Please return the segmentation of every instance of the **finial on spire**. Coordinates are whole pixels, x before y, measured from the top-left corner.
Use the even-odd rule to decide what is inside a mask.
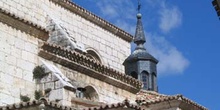
[[[145,41],[146,42],[144,33],[143,24],[142,26],[141,16],[142,16],[140,12],[141,5],[140,0],[138,0],[138,10],[137,19],[137,23],[136,30],[134,38],[134,43],[138,44],[137,45],[136,49],[145,49],[144,46]]]
[[[140,0],[138,0],[138,6],[137,10],[138,10],[137,18],[140,19],[141,19],[141,12],[140,14],[141,5]]]

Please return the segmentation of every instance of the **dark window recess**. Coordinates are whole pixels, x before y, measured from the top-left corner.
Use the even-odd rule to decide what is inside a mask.
[[[138,79],[138,76],[136,72],[132,72],[131,75],[133,78]]]
[[[99,101],[99,97],[97,91],[95,90],[96,89],[91,86],[87,86],[85,87],[86,91],[84,93],[84,98],[88,99],[86,100]]]
[[[143,84],[144,88],[143,86],[144,89],[148,89],[149,78],[149,74],[146,72],[142,72],[142,80]]]
[[[154,89],[155,82],[156,74],[153,72],[151,76],[152,78],[152,89]]]
[[[84,88],[78,87],[76,93],[76,97],[80,98],[84,98],[84,92],[87,90]]]

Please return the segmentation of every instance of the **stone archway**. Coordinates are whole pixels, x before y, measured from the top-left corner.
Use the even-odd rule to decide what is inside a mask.
[[[102,64],[103,62],[98,52],[99,51],[97,51],[94,49],[90,47],[91,48],[87,48],[86,50],[87,52],[86,56],[97,61],[98,62]]]
[[[95,101],[99,101],[99,97],[98,93],[95,89],[95,88],[91,86],[87,86],[85,87],[86,91],[84,93],[84,98],[85,98],[89,100]]]

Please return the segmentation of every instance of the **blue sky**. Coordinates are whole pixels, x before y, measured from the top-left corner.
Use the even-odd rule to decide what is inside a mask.
[[[220,46],[220,23],[214,9],[211,4],[212,0],[195,0],[191,1],[187,0],[186,1],[180,0],[141,0],[142,6],[141,10],[142,16],[142,22],[144,23],[145,33],[147,40],[147,50],[159,60],[158,69],[158,77],[159,93],[172,95],[177,94],[182,94],[187,97],[212,110],[220,110],[220,79],[219,81],[220,73],[220,50],[218,49]],[[121,28],[132,34],[134,34],[136,24],[137,0],[74,0],[74,2]]]

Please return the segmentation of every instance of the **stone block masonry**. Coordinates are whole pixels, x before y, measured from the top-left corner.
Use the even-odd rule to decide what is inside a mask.
[[[0,54],[0,105],[2,105],[20,102],[20,95],[27,95],[33,99],[34,98],[35,82],[32,75],[32,71],[37,64],[38,62],[38,58],[37,54],[38,50],[38,39],[34,38],[34,37],[8,26],[6,24],[0,23]]]
[[[9,12],[25,20],[30,21],[46,29],[47,25],[48,16],[59,21],[68,31],[76,41],[80,43],[85,45],[85,50],[95,50],[99,56],[101,60],[102,64],[107,65],[110,67],[123,73],[124,71],[124,67],[122,64],[125,59],[130,53],[130,43],[119,36],[105,29],[98,26],[94,23],[85,19],[77,14],[55,3],[50,0],[38,0],[38,2],[35,0],[0,0],[0,8]],[[35,66],[39,65],[39,61],[38,50],[40,46],[38,42],[42,40],[36,38],[36,36],[28,34],[17,29],[11,27],[1,22],[0,23],[0,106],[3,105],[15,103],[20,102],[20,95],[26,95],[33,99],[34,99],[34,91],[36,90],[35,83],[33,79],[32,72]],[[79,79],[76,81],[84,80],[89,81],[86,83],[96,87],[99,94],[100,101],[105,102],[109,102],[113,103],[122,101],[128,96],[132,99],[133,95],[127,91],[114,87],[108,84],[102,82],[98,80],[79,73],[78,72],[75,79]],[[102,87],[111,88],[109,89],[102,89]]]
[[[66,9],[51,1],[47,0],[38,0],[38,3],[34,0],[19,0],[19,2],[16,0],[1,0],[0,2],[0,6],[1,8],[9,11],[20,17],[30,21],[39,25],[46,28],[47,24],[47,18],[48,14],[53,19],[59,20],[60,23],[67,29],[77,42],[84,44],[86,49],[93,49],[97,51],[100,56],[103,64],[108,65],[112,68],[113,68],[121,72],[124,72],[124,67],[122,64],[125,59],[130,53],[130,43],[117,36],[106,30],[85,19],[82,17]],[[26,46],[30,44],[22,44],[25,42],[15,40],[15,45],[19,46],[19,48],[26,48],[28,51],[30,48]],[[13,40],[10,42],[13,43]]]
[[[70,80],[74,80],[78,82],[82,87],[86,86],[90,86],[94,87],[97,93],[98,93],[99,101],[105,103],[118,103],[124,101],[126,99],[128,99],[135,102],[136,94],[131,93],[125,90],[118,88],[107,83],[103,82],[99,80],[86,75],[82,74],[78,72],[59,65],[57,65],[61,70],[63,74],[64,72],[66,77],[67,76]]]

